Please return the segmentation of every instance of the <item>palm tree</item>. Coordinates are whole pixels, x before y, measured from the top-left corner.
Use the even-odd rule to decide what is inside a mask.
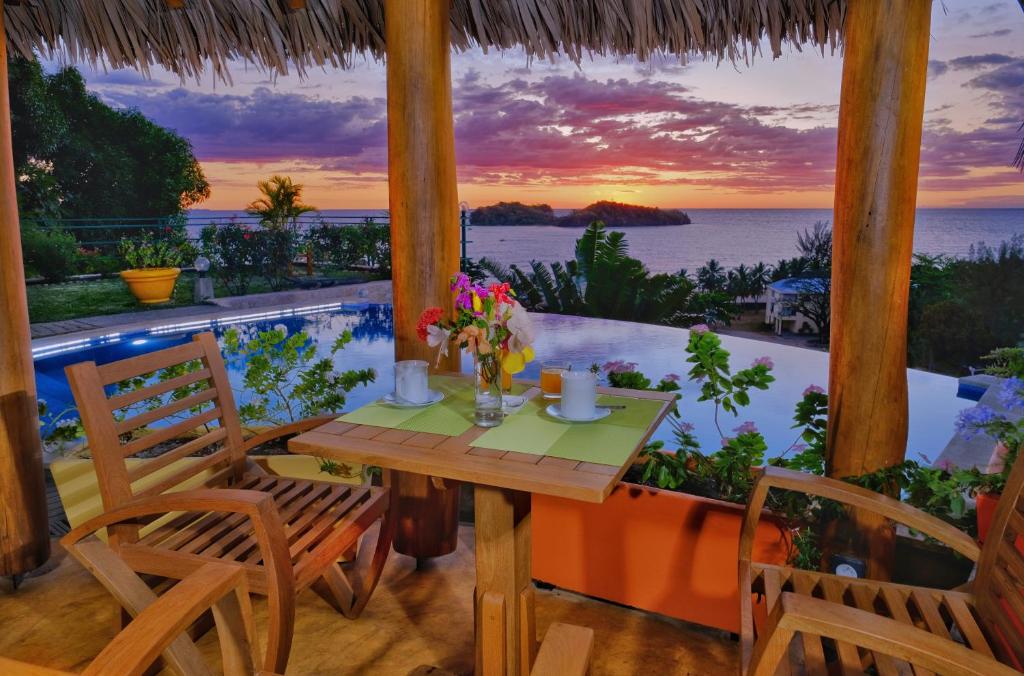
[[[763,262],[759,262],[751,268],[750,288],[749,289],[750,295],[755,298],[759,298],[765,293],[771,274],[771,268]]]
[[[264,196],[247,205],[246,212],[259,217],[261,225],[270,229],[281,230],[290,225],[294,225],[295,219],[305,213],[316,211],[315,207],[299,202],[304,185],[294,183],[290,177],[275,175],[268,180],[258,181],[258,189]]]
[[[701,290],[706,292],[723,291],[726,285],[727,277],[724,269],[716,259],[711,259],[704,265],[699,268],[697,272],[697,282],[698,286]]]
[[[736,301],[750,297],[752,294],[751,290],[752,282],[751,269],[744,264],[742,264],[728,272],[727,277],[726,289],[729,295]]]
[[[509,282],[521,303],[530,311],[551,312],[674,325],[687,325],[704,320],[706,313],[703,305],[695,311],[693,306],[694,284],[684,276],[665,274],[651,274],[639,260],[630,257],[624,235],[619,232],[606,232],[602,223],[594,221],[577,242],[575,259],[547,266],[534,260],[526,271],[515,265],[506,267],[487,259],[481,259],[478,265],[499,280]]]

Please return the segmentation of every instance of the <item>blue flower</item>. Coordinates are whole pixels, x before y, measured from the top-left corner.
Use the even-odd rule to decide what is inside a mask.
[[[1020,408],[1024,408],[1024,380],[1016,377],[1012,377],[1007,379],[1003,382],[997,395],[1000,405],[1009,410]]]
[[[979,432],[985,432],[984,427],[993,422],[1004,419],[991,408],[984,405],[979,405],[972,408],[962,410],[958,416],[955,425],[957,431],[961,433],[965,439],[970,439]]]

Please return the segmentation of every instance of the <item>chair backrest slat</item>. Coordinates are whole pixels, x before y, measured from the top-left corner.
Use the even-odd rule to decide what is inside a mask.
[[[1021,497],[1024,486],[1024,453],[1021,453],[1011,471],[999,502],[988,534],[983,546],[973,590],[978,600],[977,607],[985,628],[993,638],[994,647],[1001,655],[1004,662],[1024,664],[1024,580],[1024,504]]]
[[[180,460],[208,447],[223,441],[228,437],[224,428],[217,428],[176,448],[128,470],[128,480],[134,482],[158,471]]]
[[[113,362],[97,367],[102,383],[107,385],[124,381],[139,376],[151,373],[173,366],[200,359],[205,356],[203,346],[196,342],[191,342],[135,357]]]
[[[135,430],[172,415],[176,414],[212,400],[217,397],[218,391],[214,388],[208,388],[178,400],[159,408],[126,419],[116,424],[115,428],[119,435],[129,434]]]
[[[218,421],[221,417],[221,409],[217,407],[206,411],[169,426],[158,429],[152,433],[140,437],[129,442],[122,447],[122,453],[125,457],[129,457],[163,443],[180,437],[184,434],[190,432],[210,423]]]
[[[245,466],[241,427],[225,366],[215,338],[210,332],[194,336],[192,342],[151,353],[99,366],[92,362],[77,363],[66,369],[93,457],[104,507],[112,510],[137,496],[159,494],[203,474],[213,474],[201,482],[205,486],[221,485],[242,476]],[[143,386],[127,392],[108,393],[109,385],[142,378]],[[120,526],[111,535],[124,541],[137,541],[138,526]],[[127,458],[145,452],[150,457],[147,461],[129,469]],[[198,435],[164,450],[176,440],[199,431]],[[188,457],[200,452],[205,454],[197,459]]]
[[[208,381],[211,376],[209,369],[204,368],[199,370],[156,383],[146,387],[110,397],[108,403],[112,412],[128,407],[141,401],[159,396],[176,389],[192,385],[200,381]]]

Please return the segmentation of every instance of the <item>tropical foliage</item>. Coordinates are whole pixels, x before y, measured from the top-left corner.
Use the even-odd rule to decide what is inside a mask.
[[[258,216],[263,227],[273,230],[294,229],[296,220],[303,214],[316,211],[315,207],[300,202],[303,185],[294,183],[289,176],[274,175],[270,179],[258,181],[257,186],[262,196],[249,204],[246,209],[247,213]]]
[[[147,232],[137,238],[131,239],[127,238],[120,240],[119,253],[127,269],[174,268],[189,263],[195,258],[196,249],[188,240],[183,230],[168,227],[160,238],[155,238],[151,233]]]
[[[721,444],[711,452],[701,447],[692,424],[681,420],[677,411],[673,419],[675,448],[669,451],[661,441],[649,445],[642,454],[644,464],[626,476],[632,481],[739,503],[747,502],[753,479],[752,469],[766,463],[819,475],[825,474],[828,397],[821,387],[809,385],[794,410],[795,441],[772,457],[767,457],[768,444],[752,419],[736,425],[725,421],[736,419],[750,404],[749,391],[771,387],[774,365],[768,357],[757,358],[746,369],[732,370],[730,353],[706,326],[692,326],[687,347],[688,379],[700,386],[696,402],[707,402],[715,408],[714,423]],[[1024,421],[1013,422],[1006,417],[974,408],[962,414],[956,425],[965,431],[988,435],[1008,448],[1003,469],[993,474],[908,460],[896,466],[845,480],[875,491],[900,494],[906,502],[974,534],[977,520],[967,497],[980,490],[999,491],[1024,440]],[[769,495],[769,507],[788,518],[794,531],[793,564],[816,569],[820,561],[819,542],[832,522],[843,515],[843,508],[828,500],[811,500],[801,494],[774,491]],[[631,386],[652,389],[676,389],[674,373],[664,377],[657,386],[632,363],[608,362],[609,384],[627,379]],[[998,393],[1009,410],[1024,409],[1024,380],[1008,379]]]
[[[520,303],[532,311],[589,316],[682,326],[699,321],[726,321],[736,312],[732,302],[724,293],[716,295],[698,292],[693,283],[685,275],[651,274],[640,260],[628,256],[628,245],[624,233],[606,231],[603,223],[595,222],[590,225],[576,244],[575,259],[549,266],[533,260],[526,271],[515,265],[507,267],[487,259],[480,259],[479,266],[501,281],[509,283],[514,290]]]
[[[346,395],[358,386],[374,382],[376,375],[373,369],[335,370],[338,353],[353,339],[350,331],[344,331],[332,344],[329,357],[318,357],[315,342],[305,331],[289,334],[282,327],[246,335],[232,328],[223,337],[226,360],[244,367],[243,381],[247,399],[238,409],[244,423],[252,425],[280,425],[317,415],[340,412],[346,403]]]
[[[1018,345],[1024,337],[1024,235],[1017,235],[994,248],[981,243],[972,247],[968,256],[963,258],[916,255],[912,269],[909,311],[909,361],[912,366],[959,375],[968,372],[968,367],[980,365],[983,356],[999,347]]]
[[[142,217],[175,215],[209,197],[209,186],[187,140],[173,132],[158,126],[137,111],[114,109],[86,90],[84,79],[75,68],[66,67],[51,75],[45,74],[37,61],[14,58],[9,61],[9,73],[14,164],[19,178],[19,205],[24,218]],[[50,168],[46,173],[37,170],[40,164]]]

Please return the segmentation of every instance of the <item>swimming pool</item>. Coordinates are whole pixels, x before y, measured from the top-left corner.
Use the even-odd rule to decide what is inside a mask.
[[[379,398],[393,388],[393,325],[390,305],[365,304],[346,305],[338,304],[293,310],[239,314],[221,318],[155,326],[140,332],[108,334],[94,338],[62,341],[34,349],[36,378],[40,397],[47,400],[51,412],[74,404],[63,370],[65,366],[85,359],[105,363],[186,342],[196,332],[211,330],[220,338],[233,325],[264,329],[282,325],[290,332],[305,330],[316,339],[318,351],[327,356],[331,344],[344,330],[352,330],[353,340],[339,356],[338,368],[375,368],[378,374],[377,382],[349,394],[348,410]],[[614,359],[635,362],[653,381],[668,373],[683,375],[681,411],[683,419],[696,425],[697,436],[706,450],[718,449],[719,437],[713,423],[713,409],[707,402],[697,403],[698,385],[686,381],[685,351],[689,332],[683,329],[600,319],[553,315],[534,315],[538,335],[536,350],[539,359],[527,367],[524,376],[537,378],[541,361],[548,359],[566,360],[580,368]],[[827,385],[828,357],[827,353],[723,335],[723,345],[732,353],[734,369],[749,365],[756,357],[769,356],[774,360],[776,381],[767,392],[753,391],[750,405],[736,420],[725,414],[723,428],[727,435],[742,422],[752,419],[765,435],[772,455],[788,447],[797,437],[791,426],[793,407],[809,384]],[[950,439],[956,414],[970,403],[957,398],[958,381],[954,378],[908,369],[910,400],[910,428],[907,458],[917,458],[919,453],[935,460]],[[240,369],[236,365],[228,370],[239,403],[246,401]],[[671,440],[671,429],[665,424],[656,434],[655,439]]]

